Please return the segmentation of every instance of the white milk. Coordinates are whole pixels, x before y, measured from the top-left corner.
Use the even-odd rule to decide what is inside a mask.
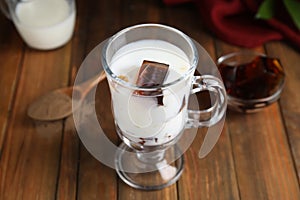
[[[34,48],[41,49],[53,49],[61,46],[68,42],[72,35],[74,29],[75,19],[75,5],[69,5],[66,0],[31,0],[23,2],[17,4],[15,12],[16,17],[15,24],[20,34],[26,43],[30,46]]]
[[[120,134],[133,141],[148,145],[157,145],[165,143],[173,139],[183,130],[186,120],[186,112],[187,98],[189,94],[191,85],[190,80],[183,80],[176,84],[171,86],[166,90],[163,91],[163,105],[158,105],[156,97],[138,96],[134,95],[132,90],[125,89],[118,85],[110,84],[111,88],[114,116],[116,124],[121,131]],[[179,48],[164,41],[152,40],[143,40],[126,45],[120,49],[114,56],[110,65],[113,73],[119,76],[126,76],[129,82],[135,83],[140,66],[144,60],[156,61],[162,63],[169,64],[169,71],[164,84],[176,80],[189,70],[189,65],[187,56]]]

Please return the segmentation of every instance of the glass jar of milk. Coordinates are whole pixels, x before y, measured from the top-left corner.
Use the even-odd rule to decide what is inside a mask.
[[[44,50],[48,50],[57,48],[65,44],[69,41],[72,36],[74,30],[76,10],[75,4],[75,0],[7,0],[5,6],[3,3],[5,0],[1,0],[2,7],[4,12],[14,23],[21,36],[26,43],[31,47],[37,49]]]

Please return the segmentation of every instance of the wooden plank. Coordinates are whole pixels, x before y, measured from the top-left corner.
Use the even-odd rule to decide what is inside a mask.
[[[198,158],[198,153],[204,137],[206,133],[206,129],[199,129],[198,133],[192,145],[185,154],[186,165],[185,166],[185,170],[182,177],[179,182],[179,195],[180,199],[196,199],[194,200],[203,199],[239,199],[238,188],[237,181],[235,175],[235,167],[233,161],[231,153],[230,155],[231,149],[230,137],[226,127],[226,125],[218,141],[214,148],[205,158],[201,159]]]
[[[96,199],[117,199],[117,177],[114,169],[109,168],[96,159],[86,150],[84,146],[81,146],[80,151],[80,162],[78,182],[78,199],[85,199],[89,200]],[[115,132],[113,119],[110,107],[110,103],[109,92],[108,86],[106,82],[103,82],[98,85],[98,88],[96,94],[96,110],[98,118],[99,124],[108,138],[113,142],[116,143],[118,139]],[[94,125],[90,125],[91,129]]]
[[[89,152],[82,148],[80,156],[80,169],[79,173],[78,194],[78,199],[96,200],[97,199],[117,199],[116,182],[117,181],[115,171],[105,166],[91,156]]]
[[[299,92],[300,80],[300,67],[299,69],[300,57],[299,50],[293,48],[288,45],[277,42],[273,42],[266,45],[266,50],[270,56],[279,58],[284,68],[286,74],[285,85],[280,101],[281,110],[284,118],[284,124],[286,129],[289,142],[293,156],[298,177],[298,182],[300,182],[300,134],[299,136],[300,128],[300,96]]]
[[[85,147],[81,143],[79,157],[80,159],[78,177],[78,184],[77,199],[117,199],[117,177],[114,169],[109,168],[96,159],[87,151]],[[119,25],[118,22],[118,5],[119,1],[89,1],[88,5],[89,5],[86,15],[88,16],[87,26],[85,31],[87,36],[85,51],[86,55],[101,42],[111,35],[115,31],[114,27]],[[96,105],[97,115],[99,115],[99,122],[105,133],[112,141],[116,141],[117,139],[114,128],[114,124],[111,113],[110,106],[109,92],[107,84],[103,82],[97,86]],[[92,77],[100,70],[95,66],[91,66],[90,71],[86,71],[86,77]],[[108,16],[115,16],[113,17],[106,17]]]
[[[72,116],[71,116],[66,119],[64,126],[61,150],[61,157],[60,161],[59,174],[57,186],[57,190],[56,195],[57,199],[66,199],[70,200],[74,199],[75,200],[77,195],[77,182],[78,164],[79,154],[78,156],[79,148],[79,140],[75,129],[74,120]]]
[[[239,186],[239,191],[241,199],[299,199],[299,189],[297,186],[297,181],[294,169],[293,162],[290,152],[283,123],[281,120],[281,114],[277,102],[269,107],[255,114],[241,114],[234,112],[229,112],[227,120],[228,128],[230,135],[233,150],[234,162],[237,175],[237,179]],[[237,49],[220,42],[218,45],[218,53],[223,54],[222,52],[229,52]],[[255,50],[262,51],[259,47]]]
[[[74,122],[73,116],[69,116],[66,120],[64,124],[63,139],[62,137],[61,155],[58,181],[57,186],[56,199],[65,200],[63,199],[74,200],[77,198],[78,179],[80,143],[75,127]],[[73,37],[72,38],[71,67],[70,74],[69,85],[73,85],[76,77],[77,72],[84,58],[86,51],[86,45],[88,34],[87,27],[88,29],[89,11],[89,4],[84,1],[76,1],[77,14],[75,28]]]
[[[12,115],[3,151],[3,156],[1,160],[1,194],[1,199],[55,199],[55,194],[59,163],[62,128],[62,122],[40,123],[34,124],[26,115],[27,106],[36,98],[46,92],[66,85],[68,81],[68,75],[70,59],[71,46],[69,42],[65,47],[51,51],[38,51],[27,48],[25,56],[17,92],[15,98],[14,108],[12,110]]]
[[[80,148],[80,156],[79,154],[80,162],[78,176],[78,184],[77,199],[117,199],[117,177],[114,169],[109,168],[96,159],[86,150],[85,146],[81,145]],[[110,107],[110,99],[110,95],[108,85],[106,81],[102,81],[104,82],[99,83],[97,87],[95,103],[95,109],[97,113],[99,124],[108,138],[116,144],[118,140],[114,127],[114,123]],[[92,130],[93,124],[88,125]],[[90,102],[84,102],[87,103],[92,103]]]
[[[9,116],[10,118],[10,111],[13,104],[13,101],[16,88],[16,85],[18,81],[18,77],[22,60],[23,52],[23,43],[21,39],[13,26],[13,23],[2,15],[0,17],[0,27],[2,27],[0,37],[0,84],[2,87],[1,91],[0,108],[0,159],[1,157],[1,153],[4,140]]]
[[[152,191],[148,191],[138,190],[133,188],[129,186],[123,182],[120,182],[119,186],[118,199],[121,200],[139,200],[141,199],[154,200],[158,199],[171,200],[177,199],[177,193],[176,184],[174,184],[168,187],[161,190]]]
[[[273,104],[272,106],[256,114],[248,115],[239,115],[235,113],[231,113],[229,116],[231,120],[229,124],[233,148],[234,146],[234,156],[240,190],[241,198],[260,199],[271,199],[275,197],[279,199],[299,199],[299,190],[293,166],[293,162],[290,153],[283,125],[280,118],[279,108],[277,104]],[[241,119],[246,123],[240,124]]]

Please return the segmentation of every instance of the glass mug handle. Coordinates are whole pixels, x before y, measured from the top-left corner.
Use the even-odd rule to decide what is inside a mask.
[[[210,127],[214,125],[220,121],[223,117],[225,113],[227,106],[226,95],[226,91],[222,81],[219,79],[211,75],[204,75],[200,76],[194,76],[192,83],[193,87],[191,90],[191,94],[195,94],[199,92],[205,91],[209,91],[211,101],[211,105],[209,108],[201,110],[188,110],[188,118],[186,128]]]
[[[225,116],[227,107],[226,91],[222,81],[219,79],[211,75],[204,75],[200,76],[195,76],[192,82],[193,86],[191,90],[190,94],[195,94],[202,91],[208,91],[210,95],[211,103],[210,107],[202,110],[198,109],[199,110],[188,110],[188,119],[186,124],[186,128],[193,128],[208,127],[207,132],[199,151],[198,156],[200,159],[205,157],[213,148],[217,142],[221,134],[225,120]]]

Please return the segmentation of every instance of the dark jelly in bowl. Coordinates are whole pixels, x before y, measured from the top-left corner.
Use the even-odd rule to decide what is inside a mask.
[[[285,75],[282,66],[277,58],[272,58],[265,55],[249,51],[242,51],[224,55],[218,59],[218,67],[226,88],[228,97],[228,108],[245,113],[255,112],[267,106],[279,99],[283,87]]]

